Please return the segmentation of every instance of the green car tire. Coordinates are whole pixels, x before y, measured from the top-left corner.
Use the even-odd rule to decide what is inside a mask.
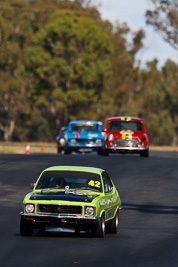
[[[109,230],[109,232],[113,233],[117,233],[118,228],[119,224],[119,210],[118,210],[114,218],[111,223]]]
[[[98,237],[104,237],[106,232],[105,219],[105,215],[103,214],[100,219],[97,225],[96,232],[95,230],[95,235]]]

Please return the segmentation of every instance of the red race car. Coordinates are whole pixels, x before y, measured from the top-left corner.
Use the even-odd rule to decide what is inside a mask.
[[[110,153],[123,153],[121,154],[130,153],[138,153],[143,157],[148,157],[149,155],[149,146],[148,137],[146,133],[144,121],[142,119],[133,117],[112,117],[107,120],[107,122],[106,129],[103,129],[104,138],[103,147],[103,155],[107,156]]]

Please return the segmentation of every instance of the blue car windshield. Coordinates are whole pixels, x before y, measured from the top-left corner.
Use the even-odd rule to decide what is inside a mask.
[[[96,124],[72,124],[71,127],[71,131],[74,132],[96,132],[100,131],[98,129],[98,125]]]
[[[45,171],[40,178],[40,179],[37,184],[35,189],[45,189],[49,188],[58,189],[65,189],[67,185],[70,189],[86,190],[89,190],[99,192],[103,192],[102,187],[101,178],[99,174],[95,173],[78,171]]]

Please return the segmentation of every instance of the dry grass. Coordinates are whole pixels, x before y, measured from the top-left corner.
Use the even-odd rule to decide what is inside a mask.
[[[0,142],[0,153],[9,154],[25,154],[26,152],[26,150],[27,142]],[[34,142],[29,142],[30,148],[30,153],[55,153],[57,152],[56,143]]]
[[[164,151],[173,152],[177,150],[178,148],[178,147],[176,148],[177,147],[167,146],[150,146],[150,151]]]

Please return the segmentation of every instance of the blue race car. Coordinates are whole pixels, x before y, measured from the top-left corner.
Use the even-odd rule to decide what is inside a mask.
[[[66,144],[64,152],[65,154],[69,154],[72,152],[88,152],[97,151],[100,155],[102,151],[103,138],[102,131],[102,123],[98,121],[97,121],[78,120],[80,121],[71,121],[68,125],[66,133]]]

